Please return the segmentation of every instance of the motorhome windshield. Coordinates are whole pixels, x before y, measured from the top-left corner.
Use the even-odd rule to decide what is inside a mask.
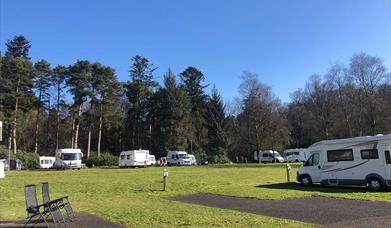
[[[190,157],[186,154],[178,154],[178,157],[181,158],[187,159]]]
[[[79,153],[62,153],[61,155],[61,159],[64,160],[81,160],[81,154]]]

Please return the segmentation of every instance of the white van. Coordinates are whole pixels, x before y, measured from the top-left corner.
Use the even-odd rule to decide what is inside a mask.
[[[274,162],[274,158],[276,162],[281,163],[285,161],[283,157],[281,156],[279,152],[270,150],[267,150],[263,151],[255,151],[254,154],[254,160],[259,162],[266,163],[270,162]],[[274,156],[273,155],[274,152]]]
[[[180,166],[187,165],[191,165],[190,162],[190,158],[187,153],[188,152],[182,151],[168,151],[167,156],[167,165],[176,165]]]
[[[53,168],[53,164],[55,163],[56,157],[48,156],[40,156],[40,168],[43,169],[48,169]]]
[[[284,156],[287,162],[303,162],[307,160],[310,155],[308,149],[304,148],[297,148],[295,149],[288,149],[283,152],[283,156]]]
[[[140,150],[142,149],[138,150],[123,151],[120,153],[119,162],[119,167],[142,167],[147,166],[147,162],[149,155],[149,150]]]
[[[304,186],[309,186],[313,183],[320,183],[323,185],[361,185],[366,186],[373,190],[380,190],[391,185],[391,158],[390,154],[391,148],[391,134],[388,135],[370,136],[333,140],[320,141],[312,145],[308,148],[311,154],[307,161],[299,169],[297,173],[297,181]]]
[[[60,169],[67,169],[65,168],[74,169],[80,169],[82,165],[81,166],[83,154],[80,149],[73,149],[67,148],[65,149],[60,149],[56,151],[56,158],[54,163],[53,168]]]

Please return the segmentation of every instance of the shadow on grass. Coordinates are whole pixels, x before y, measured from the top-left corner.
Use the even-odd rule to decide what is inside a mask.
[[[332,193],[359,193],[372,192],[364,187],[354,186],[328,186],[314,185],[310,187],[305,187],[301,186],[297,183],[278,183],[274,184],[260,185],[254,187],[261,188],[273,189],[286,190],[293,190],[309,192],[313,192]]]

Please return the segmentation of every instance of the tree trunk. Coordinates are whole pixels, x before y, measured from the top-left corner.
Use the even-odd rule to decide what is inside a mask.
[[[56,152],[59,148],[58,149],[59,139],[59,124],[60,118],[59,114],[60,110],[60,88],[61,90],[60,86],[61,86],[59,82],[57,85],[57,110],[56,127]]]
[[[72,135],[71,144],[71,148],[74,148],[75,134],[75,112],[73,112],[72,115]]]
[[[81,112],[82,104],[80,104],[78,108],[77,120],[76,125],[75,132],[74,143],[74,147],[72,148],[78,148],[78,137],[79,133],[80,121]]]
[[[35,131],[34,138],[35,136],[34,149],[34,153],[37,153],[38,147],[38,140],[39,126],[40,110],[39,104],[41,103],[42,93],[42,91],[39,91],[38,104],[36,119]]]
[[[101,150],[101,139],[102,133],[103,117],[103,98],[100,103],[99,119],[98,136],[98,142],[97,151],[97,155],[100,156]]]
[[[91,122],[88,128],[88,137],[87,152],[87,158],[91,157],[90,156],[91,139]]]
[[[50,116],[51,105],[50,102],[50,93],[48,96],[48,109],[46,125],[46,154],[49,155],[49,141],[50,143],[49,136],[49,130],[50,124],[49,126]]]
[[[19,94],[20,78],[17,83],[16,91],[15,102],[14,116],[13,123],[12,135],[13,149],[13,153],[16,154],[17,148],[17,143],[16,139],[17,133],[17,114],[18,110]]]

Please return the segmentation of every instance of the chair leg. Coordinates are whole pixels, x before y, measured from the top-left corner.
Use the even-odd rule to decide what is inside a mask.
[[[40,217],[45,223],[47,227],[48,228],[49,228],[49,225],[43,215],[43,214],[40,213]]]
[[[30,217],[26,223],[25,222],[24,227],[26,227],[29,222],[30,222],[33,217]]]

